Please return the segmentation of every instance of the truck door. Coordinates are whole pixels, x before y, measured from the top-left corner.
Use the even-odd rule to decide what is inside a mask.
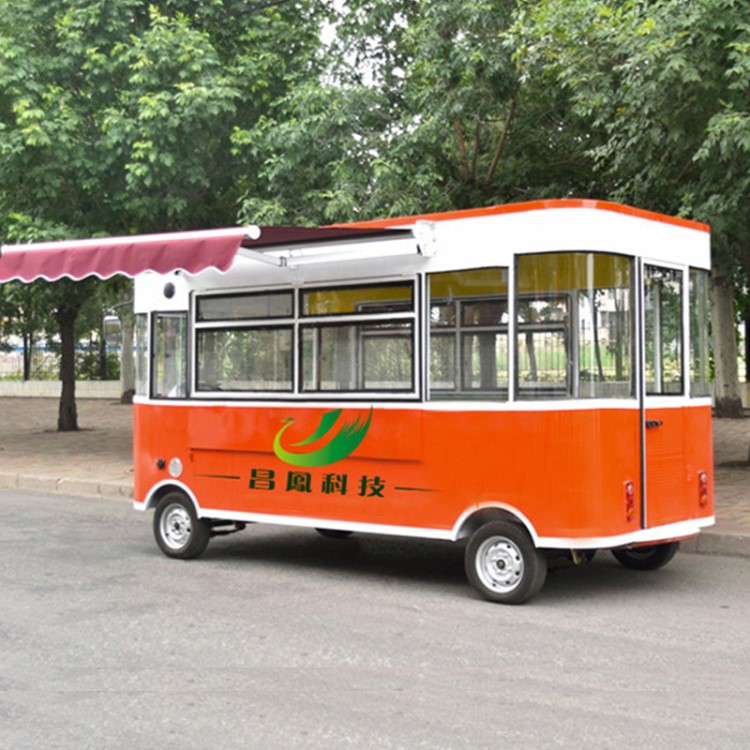
[[[643,461],[644,487],[641,522],[643,527],[652,527],[682,520],[688,490],[685,463],[685,426],[687,398],[685,378],[685,270],[644,263],[642,269],[642,309],[643,313],[642,334],[641,426]]]

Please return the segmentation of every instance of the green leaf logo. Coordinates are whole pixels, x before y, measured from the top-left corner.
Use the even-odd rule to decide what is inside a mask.
[[[284,425],[275,436],[273,447],[275,455],[288,464],[303,467],[317,467],[334,463],[350,455],[361,443],[369,428],[373,412],[372,406],[364,423],[361,414],[352,422],[344,422],[334,434],[335,425],[342,410],[338,409],[324,413],[316,429],[310,436],[299,442],[292,444],[292,448],[303,447],[312,444],[328,435],[332,435],[326,444],[317,449],[299,452],[287,451],[281,444],[282,435],[294,422],[293,418],[285,418]]]

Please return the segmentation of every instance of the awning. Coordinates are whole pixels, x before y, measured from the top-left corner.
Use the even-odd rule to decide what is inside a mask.
[[[92,275],[104,279],[120,274],[131,277],[148,270],[165,273],[180,269],[193,274],[212,266],[225,272],[230,267],[248,230],[244,228],[222,230],[65,241],[43,243],[4,245],[0,257],[0,281],[19,280],[28,282],[41,278],[52,281],[65,277],[78,280]]]
[[[252,227],[174,233],[8,245],[3,245],[0,257],[0,281],[20,280],[28,282],[41,278],[52,281],[65,277],[77,280],[90,276],[106,279],[118,274],[133,277],[146,270],[163,274],[179,270],[194,274],[210,267],[227,272],[241,247],[259,251],[276,250],[284,246],[314,244],[398,234],[398,231],[378,228],[328,227]]]

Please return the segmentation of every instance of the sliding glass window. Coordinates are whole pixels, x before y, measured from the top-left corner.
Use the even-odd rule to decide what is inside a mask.
[[[196,389],[200,392],[243,392],[290,392],[293,388],[293,325],[294,299],[292,290],[280,292],[230,294],[201,296],[196,299]]]
[[[492,267],[431,274],[429,278],[430,342],[430,398],[463,398],[508,399],[508,269],[499,267]]]
[[[415,285],[413,281],[389,283],[307,288],[294,290],[197,296],[195,303],[195,355],[196,391],[205,393],[269,395],[330,393],[417,395]]]
[[[301,390],[306,393],[325,392],[360,393],[412,393],[416,391],[415,342],[415,300],[413,282],[324,288],[305,290],[301,292]]]

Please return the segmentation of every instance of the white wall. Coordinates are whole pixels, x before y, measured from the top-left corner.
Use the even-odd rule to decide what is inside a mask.
[[[0,381],[0,397],[44,397],[59,398],[61,391],[61,381],[49,380],[47,381]],[[121,385],[119,380],[112,381],[76,381],[76,398],[102,398],[119,400],[121,393]]]
[[[61,389],[61,381],[6,381],[0,380],[0,397],[46,397],[59,398]],[[119,381],[76,381],[76,397],[81,398],[103,398],[119,400],[121,393],[121,385]],[[743,406],[750,409],[750,383],[740,383]]]

